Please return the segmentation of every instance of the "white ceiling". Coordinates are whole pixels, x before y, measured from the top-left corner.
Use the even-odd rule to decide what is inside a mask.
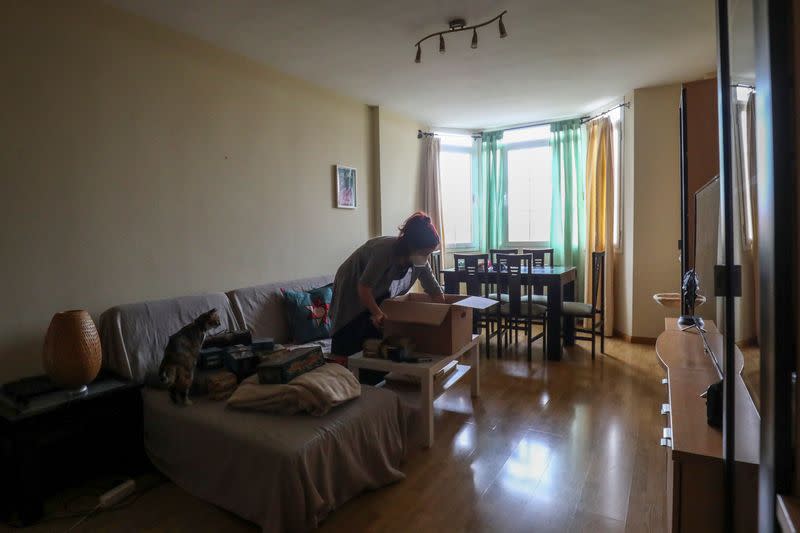
[[[291,0],[109,0],[111,3],[262,62],[284,72],[375,105],[381,105],[435,126],[478,129],[576,115],[594,110],[634,88],[701,78],[716,68],[714,0]],[[471,32],[462,32],[446,38],[447,52],[440,56],[436,38],[423,43],[422,64],[415,64],[413,43],[428,33],[445,29],[450,18],[461,15],[470,25],[490,18],[507,8],[504,20],[509,37],[499,40],[496,24],[480,29],[478,50],[470,49]]]

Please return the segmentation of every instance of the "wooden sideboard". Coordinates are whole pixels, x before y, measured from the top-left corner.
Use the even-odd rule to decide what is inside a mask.
[[[706,352],[702,338],[696,330],[680,331],[675,318],[667,318],[665,331],[657,339],[656,351],[659,362],[667,371],[664,379],[666,403],[662,407],[665,425],[661,441],[666,451],[667,477],[667,531],[683,533],[723,531],[723,454],[722,431],[707,425],[705,400],[699,395],[720,378],[710,354]],[[737,531],[746,532],[757,531],[758,499],[758,475],[760,424],[759,416],[740,374],[743,366],[743,357],[737,348],[736,389],[736,488],[735,502]],[[705,328],[707,332],[706,339],[712,352],[721,360],[723,339],[713,322],[707,320]]]

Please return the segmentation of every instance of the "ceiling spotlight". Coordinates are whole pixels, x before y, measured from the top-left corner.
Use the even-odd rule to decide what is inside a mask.
[[[506,29],[502,17],[508,12],[504,9],[500,14],[489,20],[475,25],[467,26],[464,18],[456,18],[449,21],[449,29],[444,31],[436,32],[432,33],[421,39],[415,45],[417,48],[415,60],[416,63],[421,63],[421,43],[431,38],[439,36],[439,53],[445,53],[445,43],[443,35],[462,31],[473,30],[473,34],[471,42],[471,48],[475,50],[478,46],[477,28],[489,25],[496,21],[499,21],[499,33],[501,38],[505,38],[507,35]]]

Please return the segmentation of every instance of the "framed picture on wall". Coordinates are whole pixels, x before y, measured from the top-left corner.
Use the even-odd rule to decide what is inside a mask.
[[[336,165],[336,208],[355,209],[357,206],[357,172],[355,168]]]

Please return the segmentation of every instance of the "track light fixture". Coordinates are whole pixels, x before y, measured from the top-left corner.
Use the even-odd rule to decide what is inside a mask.
[[[415,63],[421,63],[421,43],[436,36],[439,36],[439,53],[445,53],[445,43],[443,35],[445,34],[469,30],[473,30],[473,34],[471,42],[471,48],[475,50],[478,46],[478,41],[477,28],[485,26],[499,20],[499,35],[501,39],[507,37],[507,32],[502,17],[508,12],[505,10],[493,18],[482,23],[470,26],[466,26],[465,20],[460,18],[449,21],[449,29],[441,32],[435,32],[419,40],[415,45],[417,49],[415,59]]]

